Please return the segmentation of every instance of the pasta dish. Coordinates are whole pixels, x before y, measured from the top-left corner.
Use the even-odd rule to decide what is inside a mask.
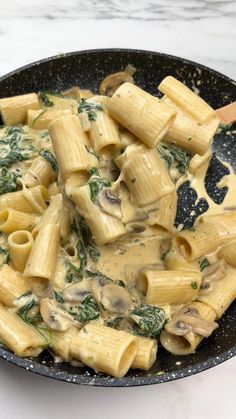
[[[180,81],[171,76],[165,77],[158,87],[158,97],[150,94],[135,85],[133,78],[135,70],[130,64],[124,71],[110,75],[103,80],[98,94],[75,86],[61,93],[44,91],[0,99],[0,111],[2,122],[0,129],[0,340],[2,348],[7,348],[20,357],[37,357],[43,350],[48,350],[56,360],[82,365],[114,377],[122,377],[131,369],[149,370],[156,360],[158,345],[175,355],[188,355],[195,351],[203,338],[209,337],[219,327],[217,322],[236,297],[236,211],[234,194],[236,181],[232,168],[225,161],[226,174],[217,185],[219,189],[227,187],[227,193],[221,204],[217,204],[207,195],[204,180],[212,155],[211,146],[215,133],[227,129],[220,121],[212,107]],[[178,208],[178,189],[187,181],[196,192],[196,206],[199,198],[205,198],[209,205],[199,217],[192,211],[192,223],[185,225],[176,223]]]

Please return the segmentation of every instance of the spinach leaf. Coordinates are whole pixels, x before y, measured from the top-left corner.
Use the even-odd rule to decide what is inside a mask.
[[[78,241],[76,246],[79,259],[80,259],[80,265],[78,269],[77,267],[77,271],[81,274],[79,275],[83,275],[83,274],[87,265],[87,262],[88,256],[94,261],[96,262],[99,258],[100,254],[95,245],[93,241],[91,233],[87,225],[83,219],[82,219],[78,222],[74,221],[72,225],[72,229],[74,230],[78,237]],[[72,282],[74,280],[71,276],[66,279]]]
[[[53,93],[47,91],[43,91],[39,93],[39,96],[42,101],[44,105],[44,106],[49,107],[55,106],[54,105],[54,103],[49,99],[48,95],[52,95]]]
[[[205,258],[199,262],[200,269],[201,273],[206,267],[210,266],[210,263],[208,259],[206,258]]]
[[[43,326],[34,326],[35,328],[41,335],[44,338],[45,342],[45,348],[51,345],[52,339],[52,335],[51,331],[47,328]]]
[[[161,308],[145,304],[141,304],[141,305],[130,312],[130,316],[134,321],[136,323],[136,327],[134,329],[134,333],[143,336],[154,338],[158,338],[166,320],[165,315],[165,311]]]
[[[93,241],[91,232],[89,228],[85,222],[83,218],[82,220],[80,220],[79,226],[81,234],[81,237],[83,241],[84,247],[92,260],[95,262],[97,262],[99,258],[100,254]]]
[[[78,322],[83,323],[88,322],[88,321],[96,319],[99,317],[99,308],[96,302],[92,296],[87,296],[79,306],[79,309],[78,313],[74,315],[73,312],[69,313],[75,316],[74,317]]]
[[[99,111],[103,111],[103,110],[102,106],[96,103],[89,102],[85,99],[82,98],[78,109],[78,113],[87,112],[88,118],[91,121],[96,121],[97,117],[97,112]]]
[[[90,195],[91,199],[94,204],[97,204],[98,200],[98,195],[101,190],[105,187],[109,187],[111,186],[111,182],[101,177],[94,175],[96,176],[92,176],[88,183],[90,188]]]
[[[32,158],[36,156],[37,150],[32,139],[28,138],[26,133],[21,129],[12,126],[5,129],[5,136],[0,139],[0,167],[4,167],[7,168],[11,167],[15,163],[24,161]]]
[[[70,283],[72,283],[74,279],[74,275],[76,275],[80,277],[81,279],[82,274],[79,267],[75,265],[69,261],[66,261],[66,265],[67,273],[66,272],[65,282]]]
[[[8,264],[10,259],[10,254],[9,250],[6,249],[1,246],[0,247],[0,254],[4,255],[3,256],[2,260],[2,264]]]
[[[64,296],[63,297],[62,293],[59,292],[54,290],[53,293],[54,298],[57,302],[62,303],[66,302],[65,301]]]
[[[17,187],[17,178],[21,176],[21,174],[14,171],[10,172],[7,168],[3,167],[0,171],[0,195],[3,194],[16,191]]]
[[[58,166],[57,161],[54,156],[50,151],[46,150],[42,150],[39,152],[39,156],[40,155],[49,162],[51,166],[53,171],[56,172],[58,171]]]
[[[173,181],[177,181],[178,179],[181,175],[186,173],[190,159],[191,155],[185,151],[174,146],[169,145],[165,144],[158,144],[157,149],[158,152],[162,160],[163,160],[169,171]],[[176,178],[176,170],[174,169],[177,169],[180,175]]]
[[[123,319],[123,317],[112,317],[114,318],[110,318],[104,321],[104,324],[109,327],[116,329],[120,324],[120,323]]]
[[[38,306],[38,302],[33,298],[31,300],[21,307],[19,308],[18,312],[17,312],[22,319],[23,320],[27,323],[31,324],[33,322],[39,319],[38,315],[32,315],[31,309]]]

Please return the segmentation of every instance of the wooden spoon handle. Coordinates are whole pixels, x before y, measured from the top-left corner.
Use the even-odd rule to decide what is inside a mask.
[[[216,110],[215,111],[221,122],[225,123],[226,124],[230,124],[236,121],[236,101],[230,104]]]

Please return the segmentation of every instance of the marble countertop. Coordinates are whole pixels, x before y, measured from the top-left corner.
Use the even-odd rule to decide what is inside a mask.
[[[33,61],[62,52],[94,48],[113,47],[148,49],[185,57],[209,66],[235,79],[236,75],[236,50],[235,46],[236,32],[235,18],[236,14],[236,3],[232,0],[92,0],[66,0],[0,0],[0,75]],[[203,373],[174,382],[147,387],[124,389],[116,389],[83,387],[51,380],[32,374],[0,360],[0,419],[64,419],[68,417],[87,419],[147,419],[213,419],[235,419],[235,409],[234,394],[236,371],[236,357]]]

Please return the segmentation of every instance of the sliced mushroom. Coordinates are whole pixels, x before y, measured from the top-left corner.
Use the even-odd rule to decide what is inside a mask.
[[[99,205],[103,211],[110,215],[111,215],[116,218],[121,219],[123,215],[121,207],[121,200],[117,195],[113,189],[109,188],[103,188],[99,194],[98,201]]]
[[[202,279],[202,281],[200,289],[200,295],[205,295],[211,292],[212,291],[212,287],[214,283],[224,278],[226,274],[227,266],[227,264],[224,259],[220,259],[220,260],[206,268],[203,272]]]
[[[73,303],[82,302],[87,296],[91,294],[91,290],[90,281],[89,279],[85,279],[79,283],[68,286],[65,290],[63,294],[66,301],[73,302]]]
[[[66,331],[74,325],[78,324],[77,323],[70,314],[63,310],[62,308],[58,307],[54,301],[49,299],[50,298],[45,298],[41,300],[40,305],[40,312],[43,319],[46,324],[53,330],[62,332]]]
[[[103,287],[102,292],[101,300],[100,301],[105,310],[106,310],[112,313],[124,313],[131,308],[132,302],[131,296],[127,289],[119,285],[115,284],[108,284]]]
[[[106,276],[98,275],[91,280],[91,289],[94,299],[98,302],[102,301],[101,300],[102,294],[102,290],[104,286],[112,282],[105,277]]]
[[[205,337],[209,337],[212,333],[218,326],[217,322],[207,320],[202,318],[194,307],[188,306],[190,307],[185,307],[177,312],[173,317],[172,320],[168,321],[165,326],[166,331],[171,334],[178,336],[183,336],[190,332],[198,334]]]
[[[134,83],[134,80],[132,76],[135,73],[136,69],[130,65],[128,66],[127,66],[125,70],[121,72],[114,73],[106,77],[101,83],[99,89],[99,93],[102,95],[112,96],[115,92],[123,83],[127,82]]]
[[[127,232],[135,234],[139,234],[144,232],[147,228],[147,225],[141,222],[134,222],[136,221],[128,223],[126,225]]]

